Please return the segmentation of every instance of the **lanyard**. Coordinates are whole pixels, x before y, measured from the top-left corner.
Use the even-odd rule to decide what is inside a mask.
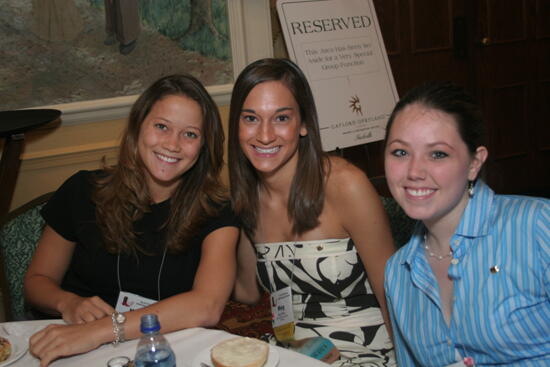
[[[280,342],[286,342],[294,340],[295,328],[295,321],[293,307],[292,291],[291,289],[293,281],[295,262],[296,264],[295,248],[296,242],[294,241],[292,248],[292,258],[288,260],[292,262],[291,275],[287,286],[273,292],[271,281],[268,277],[268,281],[270,292],[270,298],[272,314],[272,324],[275,336]],[[272,266],[272,270],[275,271],[276,266]],[[274,273],[271,278],[275,279]]]
[[[157,299],[159,302],[161,298],[160,295],[160,285],[161,275],[166,255],[167,251],[167,250],[166,246],[164,249],[162,258],[157,279]],[[117,256],[117,281],[118,279],[119,294],[122,290],[122,288],[120,274],[120,252]]]

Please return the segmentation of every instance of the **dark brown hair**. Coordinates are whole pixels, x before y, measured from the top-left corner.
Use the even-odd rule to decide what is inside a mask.
[[[118,164],[113,167],[105,167],[105,172],[96,178],[93,200],[96,206],[97,223],[101,231],[106,249],[113,253],[124,252],[129,253],[144,252],[136,243],[137,234],[132,225],[150,210],[151,199],[145,177],[145,167],[138,152],[138,142],[141,126],[156,102],[167,96],[178,95],[187,97],[197,102],[202,109],[203,123],[202,146],[196,163],[183,174],[179,184],[170,198],[170,213],[166,224],[166,245],[169,252],[183,251],[189,237],[195,232],[198,225],[208,216],[215,215],[220,202],[224,199],[224,189],[219,176],[223,163],[223,146],[224,136],[218,109],[211,97],[199,81],[190,75],[183,74],[163,77],[150,86],[137,100],[131,109],[127,125],[122,137]]]
[[[396,117],[406,106],[417,103],[429,108],[441,111],[453,116],[456,122],[458,131],[462,139],[467,146],[471,154],[475,153],[477,148],[483,145],[484,135],[484,129],[482,113],[476,101],[464,88],[447,81],[428,81],[412,89],[405,94],[396,105],[393,110],[388,121],[385,140],[387,141],[391,128]]]
[[[287,213],[293,224],[293,233],[299,234],[316,227],[319,223],[318,218],[322,211],[324,202],[324,189],[325,169],[328,165],[328,160],[322,149],[316,109],[312,93],[306,78],[298,66],[289,60],[268,58],[259,60],[247,66],[239,75],[234,85],[231,101],[229,119],[229,173],[232,201],[235,212],[240,216],[243,227],[248,236],[252,239],[256,228],[259,203],[259,189],[262,183],[260,178],[256,171],[242,151],[239,141],[239,124],[243,105],[251,90],[258,84],[269,81],[279,81],[286,85],[295,99],[300,109],[300,117],[308,132],[306,136],[300,137],[298,148],[298,160],[296,172],[293,179],[287,206]]]

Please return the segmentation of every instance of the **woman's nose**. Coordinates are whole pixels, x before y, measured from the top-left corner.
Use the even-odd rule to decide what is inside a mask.
[[[179,137],[179,135],[175,133],[171,134],[169,134],[165,137],[163,146],[166,149],[173,152],[176,152],[180,150]]]
[[[409,162],[408,171],[408,175],[409,179],[417,180],[418,179],[425,179],[426,177],[426,168],[424,163],[422,159],[420,158],[412,157],[410,161]]]
[[[268,144],[275,140],[275,136],[274,129],[273,125],[268,121],[262,121],[260,124],[257,134],[257,139],[260,143],[264,144]]]

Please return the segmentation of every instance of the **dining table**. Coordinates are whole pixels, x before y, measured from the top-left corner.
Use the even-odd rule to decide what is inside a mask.
[[[169,342],[176,355],[176,366],[181,367],[214,367],[209,358],[209,351],[213,346],[221,341],[238,336],[222,330],[196,327],[163,334]],[[14,355],[10,358],[13,362],[9,363],[9,367],[40,367],[40,361],[28,352],[28,340],[31,335],[52,323],[63,324],[63,320],[31,320],[0,323],[0,336],[5,336],[9,339],[17,342]],[[108,344],[103,345],[96,349],[86,353],[59,359],[51,363],[50,367],[67,367],[71,366],[84,367],[92,366],[97,367],[107,367],[109,361],[116,357],[127,357],[133,360],[137,347],[138,339],[134,339],[115,346]],[[270,345],[269,359],[263,367],[292,367],[296,366],[305,367],[328,367],[325,363],[300,353],[281,347]]]

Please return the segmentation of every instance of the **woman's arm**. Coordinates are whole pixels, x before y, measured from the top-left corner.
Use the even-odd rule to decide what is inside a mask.
[[[329,184],[330,195],[338,200],[333,205],[335,206],[342,224],[353,240],[365,268],[371,286],[381,307],[382,314],[390,334],[391,330],[386,305],[384,286],[384,268],[387,260],[395,252],[395,248],[391,233],[387,216],[378,194],[364,173],[356,167],[348,163],[338,162],[334,167]]]
[[[83,323],[100,319],[112,313],[112,307],[97,296],[88,298],[79,296],[73,293],[65,291],[59,286],[68,268],[74,251],[75,243],[65,239],[49,226],[46,225],[24,279],[25,296],[29,303],[43,312],[54,315],[61,315],[66,323]]]
[[[239,230],[235,227],[222,227],[209,234],[203,242],[201,258],[194,282],[192,290],[165,299],[145,308],[125,313],[126,319],[124,326],[126,339],[133,339],[140,336],[140,319],[142,315],[152,313],[157,314],[161,323],[162,332],[166,333],[185,328],[216,325],[222,313],[234,286],[236,269],[236,246]],[[46,366],[52,361],[57,358],[86,352],[96,348],[102,344],[112,342],[114,337],[111,317],[106,318],[82,325],[51,325],[32,336],[30,340],[30,349],[33,354],[41,359],[41,366]]]
[[[242,230],[241,233],[238,248],[238,258],[237,276],[233,294],[233,298],[238,301],[249,304],[253,304],[258,302],[261,296],[257,280],[256,269],[256,255],[251,242]]]

